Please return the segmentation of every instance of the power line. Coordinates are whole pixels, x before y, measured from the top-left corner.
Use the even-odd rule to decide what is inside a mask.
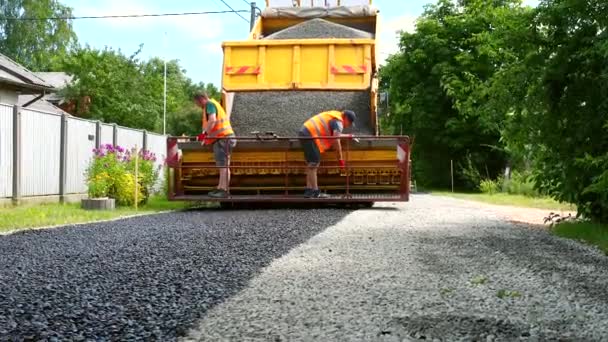
[[[119,15],[91,16],[83,16],[61,17],[30,18],[24,17],[8,17],[2,18],[6,20],[23,21],[34,21],[57,20],[65,20],[88,19],[95,19],[118,18],[128,18],[151,17],[178,16],[195,15],[216,14],[235,13],[242,17],[238,12],[250,12],[250,10],[236,10],[229,8],[232,10],[218,11],[192,12],[170,13],[148,14]]]
[[[249,23],[249,20],[244,17],[239,13],[233,9],[230,5],[223,0],[220,0],[223,4],[227,6],[231,11],[235,13],[244,20],[248,23]]]

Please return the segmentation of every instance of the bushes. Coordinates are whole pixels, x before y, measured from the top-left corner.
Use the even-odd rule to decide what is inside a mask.
[[[135,168],[136,159],[134,156],[135,150],[126,150],[119,146],[114,146],[110,144],[106,144],[98,149],[93,149],[94,155],[86,172],[88,187],[88,195],[92,198],[107,197],[114,198],[118,205],[130,206],[135,204],[135,188],[136,183]],[[160,167],[155,167],[156,156],[145,149],[138,152],[138,173],[137,177],[138,189],[138,204],[146,203],[153,187],[157,179]]]
[[[503,191],[512,194],[516,194],[528,196],[533,197],[537,197],[541,195],[538,190],[535,189],[535,184],[532,178],[532,176],[527,173],[520,173],[515,171],[511,174],[511,178],[508,180],[502,180],[502,185]]]
[[[498,182],[491,180],[482,180],[479,185],[479,190],[483,193],[490,194],[494,194],[499,192],[500,190]]]
[[[511,174],[510,179],[504,179],[504,177],[499,177],[495,180],[488,179],[484,179],[479,182],[478,188],[482,193],[493,194],[501,192],[517,195],[522,195],[532,197],[539,197],[542,195],[539,191],[535,189],[535,185],[531,175],[527,173],[522,173],[515,171]]]

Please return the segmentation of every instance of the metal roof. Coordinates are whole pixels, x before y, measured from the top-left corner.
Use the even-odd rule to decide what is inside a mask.
[[[47,101],[46,99],[42,98],[30,104],[27,108],[30,109],[36,110],[58,114],[62,114],[71,115],[60,108]],[[25,95],[19,95],[17,105],[22,106],[27,103],[35,99],[39,95],[31,94]]]
[[[4,55],[0,53],[0,83],[9,84],[24,91],[39,93],[41,91],[53,90],[53,86],[48,83],[33,73]]]
[[[71,83],[73,76],[70,75],[64,72],[34,72],[35,75],[53,87],[59,89]]]

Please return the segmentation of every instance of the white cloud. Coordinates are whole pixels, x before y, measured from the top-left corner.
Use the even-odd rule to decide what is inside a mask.
[[[418,16],[416,16],[406,14],[385,22],[381,21],[379,23],[379,34],[377,38],[378,44],[379,63],[382,64],[389,55],[398,51],[399,45],[399,31],[408,32],[415,32],[415,22]]]

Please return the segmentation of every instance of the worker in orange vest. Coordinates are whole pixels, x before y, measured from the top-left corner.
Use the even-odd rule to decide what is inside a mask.
[[[326,194],[320,193],[317,182],[317,171],[321,158],[321,154],[330,149],[335,144],[337,148],[340,168],[345,168],[345,162],[342,155],[340,139],[328,139],[322,137],[342,137],[353,138],[352,134],[342,134],[343,128],[354,127],[356,117],[355,113],[350,110],[337,111],[335,110],[320,113],[309,119],[304,123],[298,134],[299,137],[306,138],[300,140],[303,148],[305,159],[307,163],[306,176],[306,187],[304,191],[304,196],[308,198],[325,198],[330,197]]]
[[[201,92],[194,95],[194,100],[197,105],[203,109],[203,122],[202,133],[198,135],[198,139],[204,145],[213,145],[214,158],[217,166],[222,167],[219,171],[219,183],[216,189],[207,194],[212,197],[228,197],[230,178],[230,171],[229,166],[231,153],[236,145],[236,140],[233,138],[235,135],[226,113],[220,104],[215,100],[209,97],[207,93]]]

